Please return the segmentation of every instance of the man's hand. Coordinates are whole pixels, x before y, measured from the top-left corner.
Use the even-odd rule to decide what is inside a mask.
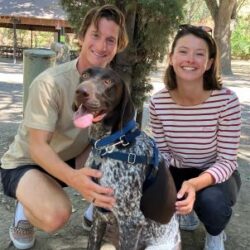
[[[61,159],[54,151],[50,146],[49,143],[52,137],[53,133],[41,130],[29,128],[29,148],[32,159],[40,166],[44,169],[50,174],[75,189],[85,198],[96,205],[107,209],[111,209],[114,205],[115,201],[114,197],[112,196],[113,192],[110,188],[106,188],[99,185],[92,181],[91,177],[96,178],[101,178],[101,172],[96,170],[85,167],[80,169],[73,169],[64,162]]]
[[[74,170],[74,172],[73,176],[70,181],[70,186],[77,190],[82,196],[90,202],[94,203],[95,206],[102,207],[111,210],[115,203],[115,200],[113,196],[113,190],[109,188],[103,187],[99,185],[92,180],[92,178],[100,178],[102,175],[100,171],[96,170],[87,167],[83,167],[85,168]]]

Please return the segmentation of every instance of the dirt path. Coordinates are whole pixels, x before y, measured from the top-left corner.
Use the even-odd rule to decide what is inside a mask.
[[[243,122],[241,142],[239,156],[240,171],[243,183],[241,192],[230,223],[226,230],[228,238],[226,245],[226,250],[243,250],[250,249],[250,242],[249,237],[250,233],[250,229],[248,221],[250,213],[250,196],[249,192],[250,188],[250,96],[250,61],[233,61],[233,66],[234,76],[224,78],[225,84],[236,91],[241,101],[243,114]],[[22,116],[22,64],[19,63],[15,65],[8,62],[0,62],[0,158],[6,150],[9,144],[13,139]],[[85,249],[87,240],[87,234],[83,230],[81,226],[81,218],[84,208],[87,204],[76,192],[71,189],[67,188],[73,204],[73,211],[72,216],[68,224],[56,234],[52,235],[37,231],[37,240],[35,246],[31,249],[40,250],[76,250]],[[4,196],[0,185],[0,250],[11,250],[15,249],[9,241],[8,228],[12,221],[12,217],[14,209],[14,201]],[[183,250],[199,250],[203,249],[205,232],[201,225],[195,232],[190,233],[182,232],[183,240]],[[163,72],[163,68],[159,68],[159,71],[152,74],[152,82],[154,83],[155,91],[161,87],[161,79]],[[145,123],[147,118],[147,114],[145,114]]]

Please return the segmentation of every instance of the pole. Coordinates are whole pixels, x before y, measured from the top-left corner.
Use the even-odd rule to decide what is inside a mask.
[[[49,49],[26,49],[28,50],[24,50],[23,57],[23,66],[24,64],[23,77],[24,90],[23,101],[23,111],[25,108],[28,96],[29,88],[29,87],[32,82],[34,78],[46,69],[55,65],[56,59],[56,53],[53,51]]]

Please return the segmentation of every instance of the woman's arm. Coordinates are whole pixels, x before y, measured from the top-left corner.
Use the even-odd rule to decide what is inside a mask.
[[[238,166],[237,161],[237,153],[239,146],[240,141],[241,119],[241,111],[240,104],[238,98],[235,93],[228,89],[227,93],[229,97],[225,106],[220,115],[218,122],[217,145],[217,155],[216,162],[205,172],[212,175],[214,179],[215,183],[220,183],[225,181],[229,179],[232,174]]]

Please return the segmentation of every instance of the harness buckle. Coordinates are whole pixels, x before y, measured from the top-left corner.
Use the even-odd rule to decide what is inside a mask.
[[[111,145],[107,147],[100,150],[99,148],[98,151],[99,149],[101,153],[100,154],[102,157],[106,155],[107,154],[111,154],[114,150],[115,149],[115,145]]]
[[[94,143],[94,148],[98,150],[99,150],[98,146],[96,145],[99,143],[100,139],[96,140]]]
[[[122,141],[122,146],[125,147],[131,143],[127,142],[126,137],[125,135],[124,135],[120,137],[120,141]]]
[[[97,142],[101,141],[99,140],[97,140],[94,145],[95,149],[103,151],[101,152],[101,156],[105,156],[104,155],[112,153],[115,149],[116,146],[123,143],[123,141],[119,141],[106,147],[106,148],[101,149],[97,147]]]
[[[130,164],[134,164],[136,161],[136,154],[132,153],[129,153],[128,155],[127,162]]]

